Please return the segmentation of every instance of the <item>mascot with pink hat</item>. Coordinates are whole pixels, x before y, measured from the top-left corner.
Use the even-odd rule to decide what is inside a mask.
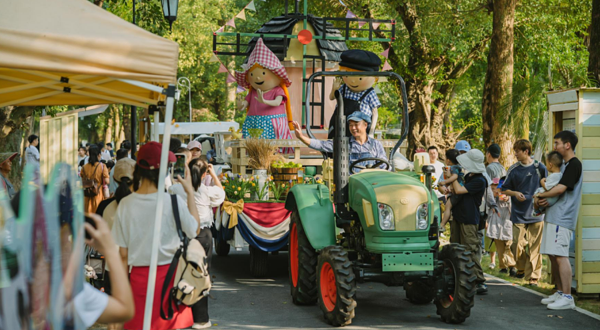
[[[243,72],[235,72],[236,81],[239,85],[250,90],[244,101],[237,107],[240,111],[247,108],[247,116],[242,128],[243,139],[249,137],[249,129],[263,129],[260,138],[269,139],[291,139],[292,117],[288,88],[292,84],[284,67],[275,54],[268,48],[260,37],[248,59],[247,63],[242,65]]]

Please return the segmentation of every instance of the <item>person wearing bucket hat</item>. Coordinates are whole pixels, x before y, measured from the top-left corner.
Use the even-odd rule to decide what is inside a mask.
[[[480,207],[483,200],[484,194],[488,186],[488,182],[483,173],[485,173],[484,156],[482,152],[476,149],[471,149],[466,153],[458,156],[457,160],[460,165],[467,173],[464,178],[464,185],[461,185],[456,179],[452,184],[454,193],[462,196],[458,203],[452,207],[452,215],[454,220],[451,224],[451,235],[450,242],[465,245],[474,255],[473,261],[476,263],[475,272],[477,279],[477,294],[483,294],[487,293],[487,288],[480,261],[481,259],[481,239],[478,233],[481,219]],[[451,174],[448,168],[444,172],[445,177],[450,177]]]
[[[382,145],[379,141],[367,135],[367,128],[371,118],[360,111],[357,111],[347,117],[349,129],[352,135],[348,141],[350,150],[349,161],[350,164],[360,159],[369,158],[376,158],[384,160],[388,160]],[[329,140],[323,141],[315,139],[311,139],[303,134],[299,123],[294,120],[295,132],[296,137],[310,148],[324,152],[333,153],[333,140]],[[373,165],[376,161],[367,161],[358,164],[363,165]],[[382,164],[379,168],[386,168],[386,165]]]
[[[162,213],[160,217],[163,224],[159,246],[152,246],[153,241],[155,214],[159,191],[158,182],[162,145],[157,142],[149,142],[142,146],[139,150],[133,176],[133,185],[134,192],[125,197],[120,201],[115,214],[112,232],[116,243],[119,247],[120,254],[131,270],[129,275],[134,298],[135,313],[132,320],[124,324],[124,329],[141,329],[143,325],[146,292],[149,281],[148,267],[150,263],[152,249],[158,249],[158,265],[156,273],[155,292],[152,308],[151,324],[153,329],[157,330],[176,329],[187,329],[193,325],[193,318],[191,308],[182,306],[175,308],[173,318],[169,320],[162,319],[160,313],[162,302],[161,293],[170,265],[175,253],[180,245],[180,240],[176,226],[172,199],[167,196],[163,198]],[[178,182],[182,184],[188,196],[187,201],[175,195],[176,205],[181,225],[181,231],[189,238],[196,237],[199,231],[200,220],[194,200],[194,190],[191,177],[187,169],[185,178],[177,177]],[[169,162],[175,162],[175,156],[169,150]],[[172,281],[167,288],[168,293],[172,288]],[[121,185],[125,184],[121,177]]]
[[[0,153],[0,183],[7,193],[11,200],[16,193],[16,191],[9,178],[10,173],[12,169],[12,162],[19,154],[16,152],[6,152],[4,153]]]
[[[359,76],[342,76],[341,78],[337,77],[334,82],[330,94],[330,100],[336,100],[336,91],[343,97],[344,105],[344,115],[347,116],[357,111],[360,111],[370,118],[371,124],[368,133],[373,138],[378,116],[378,109],[381,105],[373,86],[377,80],[377,77]],[[352,72],[360,71],[369,72],[377,72],[380,70],[381,60],[375,53],[363,50],[354,49],[342,52],[338,70]],[[335,134],[335,118],[337,114],[337,106],[330,120],[328,139],[332,139]],[[346,136],[351,136],[347,126],[346,132]]]
[[[284,67],[275,54],[264,44],[263,39],[259,38],[246,63],[242,65],[243,71],[234,73],[238,85],[250,89],[244,101],[238,102],[238,110],[248,109],[246,118],[242,127],[242,137],[246,138],[253,135],[250,130],[262,130],[259,138],[270,139],[291,139],[292,119],[291,103],[287,87],[291,86],[291,82]],[[290,149],[285,152],[292,152]]]

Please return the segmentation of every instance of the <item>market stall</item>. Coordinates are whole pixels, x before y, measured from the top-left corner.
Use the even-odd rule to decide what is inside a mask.
[[[176,92],[176,80],[178,60],[178,43],[157,36],[122,19],[87,1],[75,0],[55,0],[50,3],[44,0],[4,0],[0,16],[0,107],[12,106],[65,105],[88,105],[112,103],[124,104],[146,108],[163,102],[165,106],[165,122],[171,122]],[[153,249],[144,329],[150,329],[151,304],[154,294],[154,286],[158,249]],[[158,193],[153,246],[158,247],[158,239],[161,228],[159,216],[162,212],[164,193]],[[168,142],[162,148],[160,186],[164,185],[166,173]],[[52,287],[51,296],[39,298],[54,302],[58,301],[60,289]],[[61,145],[67,141],[41,141],[41,148],[49,147],[50,143]],[[45,222],[57,221],[55,212],[47,212]],[[168,141],[170,137],[170,124],[165,129],[163,139]],[[26,258],[39,258],[38,251],[30,251]],[[48,279],[63,276],[49,269]],[[23,201],[22,208],[31,207],[31,199]],[[74,223],[83,224],[83,215],[79,214]],[[20,218],[23,224],[31,223],[32,218]],[[49,241],[59,239],[46,232]],[[34,203],[35,207],[43,209],[42,203]],[[155,123],[159,121],[155,114]]]

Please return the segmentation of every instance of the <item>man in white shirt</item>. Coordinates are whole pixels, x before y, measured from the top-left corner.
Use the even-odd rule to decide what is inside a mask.
[[[437,184],[443,174],[443,170],[444,164],[438,160],[439,154],[438,148],[435,146],[431,146],[428,148],[428,152],[430,159],[430,163],[433,167],[434,165],[435,170],[434,174],[435,178],[434,184]]]
[[[102,161],[103,160],[108,161],[112,160],[112,158],[109,151],[106,148],[103,142],[100,142],[97,144],[100,149],[101,149],[101,153],[100,153]]]
[[[32,134],[28,137],[29,145],[26,149],[25,154],[26,165],[27,164],[32,164],[38,168],[39,170],[40,164],[40,156],[39,151],[37,147],[39,143],[39,139],[37,135]]]

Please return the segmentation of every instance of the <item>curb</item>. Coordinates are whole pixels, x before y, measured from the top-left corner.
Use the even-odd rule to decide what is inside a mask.
[[[498,281],[505,284],[510,284],[511,286],[523,291],[533,294],[543,298],[547,297],[547,296],[541,293],[536,291],[511,282],[486,273],[484,273],[485,278],[490,278]],[[579,307],[576,307],[574,310],[580,313],[588,316],[600,321],[600,315],[591,312],[586,310]]]

